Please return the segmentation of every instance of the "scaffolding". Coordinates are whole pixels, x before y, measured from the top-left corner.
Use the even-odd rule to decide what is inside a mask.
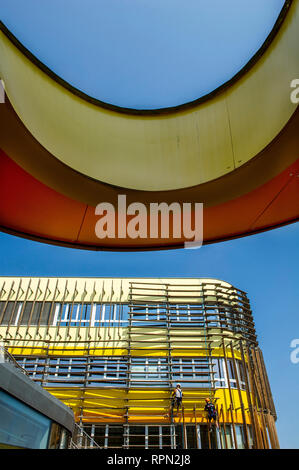
[[[258,346],[250,304],[246,293],[222,281],[213,280],[111,279],[38,279],[5,278],[0,291],[0,338],[33,379],[73,409],[79,426],[92,437],[88,447],[95,448],[98,440],[101,447],[115,447],[109,442],[114,439],[121,448],[141,447],[202,448],[279,448],[275,425],[276,413],[262,353]],[[213,428],[209,434],[207,417],[204,409],[206,396],[216,402],[219,430]],[[171,408],[171,394],[177,382],[183,383],[184,396],[182,409],[176,415]]]

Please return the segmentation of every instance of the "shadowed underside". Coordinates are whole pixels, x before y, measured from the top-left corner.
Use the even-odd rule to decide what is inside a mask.
[[[90,249],[162,249],[182,246],[184,239],[112,239],[100,240],[96,237],[94,229],[97,218],[94,211],[98,202],[111,202],[116,208],[118,194],[126,194],[128,203],[141,202],[148,207],[151,202],[202,202],[204,206],[204,244],[251,234],[298,220],[298,145],[299,111],[290,99],[290,83],[296,76],[299,64],[299,45],[297,39],[299,16],[298,1],[294,1],[286,17],[291,2],[286,2],[284,15],[277,24],[260,57],[235,80],[204,102],[195,102],[188,106],[159,112],[132,114],[123,109],[108,108],[77,94],[69,87],[54,77],[16,41],[3,25],[0,40],[1,59],[0,72],[6,87],[6,102],[0,105],[1,141],[1,201],[0,225],[3,231],[51,243]]]

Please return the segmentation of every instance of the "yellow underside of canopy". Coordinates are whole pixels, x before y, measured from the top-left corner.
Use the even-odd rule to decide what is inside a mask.
[[[296,108],[290,98],[290,82],[298,76],[299,64],[299,1],[295,1],[277,35],[258,62],[241,78],[228,89],[208,101],[190,109],[165,115],[144,116],[123,114],[90,103],[68,90],[51,78],[34,64],[1,32],[0,37],[0,74],[5,83],[6,92],[18,115],[35,138],[59,160],[81,173],[97,180],[122,187],[148,191],[170,190],[197,185],[221,177],[247,162],[271,142],[288,121]]]

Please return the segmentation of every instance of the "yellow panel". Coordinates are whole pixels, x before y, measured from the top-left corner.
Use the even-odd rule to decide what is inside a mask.
[[[129,422],[152,423],[150,422],[163,423],[169,423],[170,416],[169,415],[170,395],[169,391],[164,390],[150,389],[145,390],[133,389],[128,392],[120,389],[98,389],[82,391],[76,391],[72,389],[59,390],[47,387],[47,390],[67,405],[72,407],[75,413],[79,407],[83,406],[84,422],[95,422],[100,423],[121,421],[125,423],[125,405],[129,404]],[[197,423],[206,423],[207,419],[206,414],[203,409],[205,397],[210,395],[207,390],[191,389],[184,389],[184,417],[185,423],[195,423],[194,405],[196,405],[196,417]],[[222,405],[224,411],[224,421],[229,423],[232,421],[231,414],[228,410],[230,403],[229,389],[217,389],[215,395],[219,412]],[[241,405],[238,390],[231,390],[234,408],[233,415],[235,424],[241,424],[243,421],[240,405]],[[250,415],[248,409],[247,395],[245,391],[241,391],[245,411],[246,421],[250,425]],[[181,411],[176,415],[175,413],[174,420],[177,423],[182,422],[183,417]],[[149,398],[152,396],[153,400],[142,401],[140,398]],[[220,422],[223,421],[222,413],[220,415]],[[103,407],[100,410],[95,408],[99,406]],[[187,401],[189,396],[192,401]],[[93,401],[91,398],[97,398]],[[129,402],[125,398],[129,398]]]
[[[227,91],[227,102],[231,125],[234,154],[236,167],[240,166],[245,163],[251,158],[265,148],[265,141],[270,142],[280,131],[287,121],[290,113],[295,110],[295,105],[291,102],[290,95],[291,91],[290,84],[298,76],[299,62],[299,43],[298,39],[299,19],[299,2],[295,1],[271,47],[269,52],[260,59],[257,66],[253,67],[239,85]]]
[[[167,115],[156,115],[151,117],[121,114],[92,104],[71,93],[49,77],[30,61],[1,32],[0,37],[0,73],[5,83],[7,93],[17,113],[34,137],[58,159],[81,173],[98,180],[122,187],[151,191],[176,189],[200,184],[222,176],[248,161],[269,144],[294,113],[295,107],[289,98],[291,80],[295,79],[299,66],[299,42],[297,38],[299,2],[295,1],[276,37],[262,57],[247,74],[231,86],[228,92],[221,93],[211,100],[191,109]]]
[[[210,179],[221,175],[229,165],[232,169],[233,161],[226,106],[223,98],[217,102],[216,120],[218,125],[214,123],[215,113],[205,113],[201,119],[195,114],[187,112],[171,116],[149,117],[126,116],[93,105],[74,95],[52,80],[34,65],[8,40],[4,34],[0,32],[1,74],[5,83],[7,94],[17,113],[34,137],[49,151],[60,160],[83,174],[107,183],[129,188],[154,190],[171,189],[193,185],[204,181],[203,175],[209,174]],[[215,174],[213,162],[211,169],[208,158],[201,158],[201,148],[205,149],[208,145],[211,162],[218,160]],[[216,126],[220,141],[216,145],[212,133]],[[32,102],[38,103],[38,107],[32,107]],[[202,121],[202,131],[197,130]],[[222,151],[219,156],[218,152],[220,147]]]

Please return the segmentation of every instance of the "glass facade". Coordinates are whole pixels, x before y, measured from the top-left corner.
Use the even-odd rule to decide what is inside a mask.
[[[48,448],[52,449],[61,448],[67,448],[70,437],[70,433],[57,424],[52,421],[47,417],[27,405],[4,391],[0,389],[0,448],[17,448],[44,449]]]
[[[77,327],[132,327],[153,326],[179,328],[185,327],[210,328],[225,328],[229,331],[242,334],[249,337],[254,337],[255,331],[250,312],[245,310],[247,306],[244,299],[238,302],[234,301],[234,307],[219,303],[219,297],[207,295],[201,304],[173,304],[167,305],[163,303],[135,305],[133,309],[128,303],[94,303],[31,301],[22,302],[0,301],[0,326],[19,326],[23,325],[32,326]]]
[[[164,449],[183,449],[184,445],[189,449],[207,449],[211,448],[216,449],[235,449],[233,437],[232,425],[228,424],[224,426],[220,424],[219,433],[214,429],[209,434],[207,425],[186,425],[184,430],[183,424],[161,425],[136,425],[97,424],[93,425],[85,425],[84,429],[101,448],[142,448],[149,449],[153,448]],[[245,449],[245,439],[243,430],[241,426],[236,426],[237,449]],[[250,435],[252,434],[251,426],[247,425],[247,430]],[[90,442],[89,446],[93,447],[93,442]],[[184,434],[185,432],[186,443],[184,443]]]
[[[150,384],[152,387],[171,386],[179,382],[185,388],[203,388],[212,387],[214,382],[216,388],[227,388],[229,382],[231,388],[237,389],[237,381],[232,359],[227,359],[228,375],[226,371],[224,358],[195,357],[187,358],[172,358],[170,362],[164,357],[140,357],[94,356],[90,358],[82,357],[73,357],[69,358],[64,356],[47,358],[43,356],[37,357],[16,355],[15,357],[18,362],[35,381],[40,382],[45,386],[70,386],[77,387],[81,385],[88,387],[110,387],[114,385],[125,387],[129,384],[134,387],[142,387]],[[235,360],[240,388],[245,391],[246,380],[244,367],[241,361]]]

